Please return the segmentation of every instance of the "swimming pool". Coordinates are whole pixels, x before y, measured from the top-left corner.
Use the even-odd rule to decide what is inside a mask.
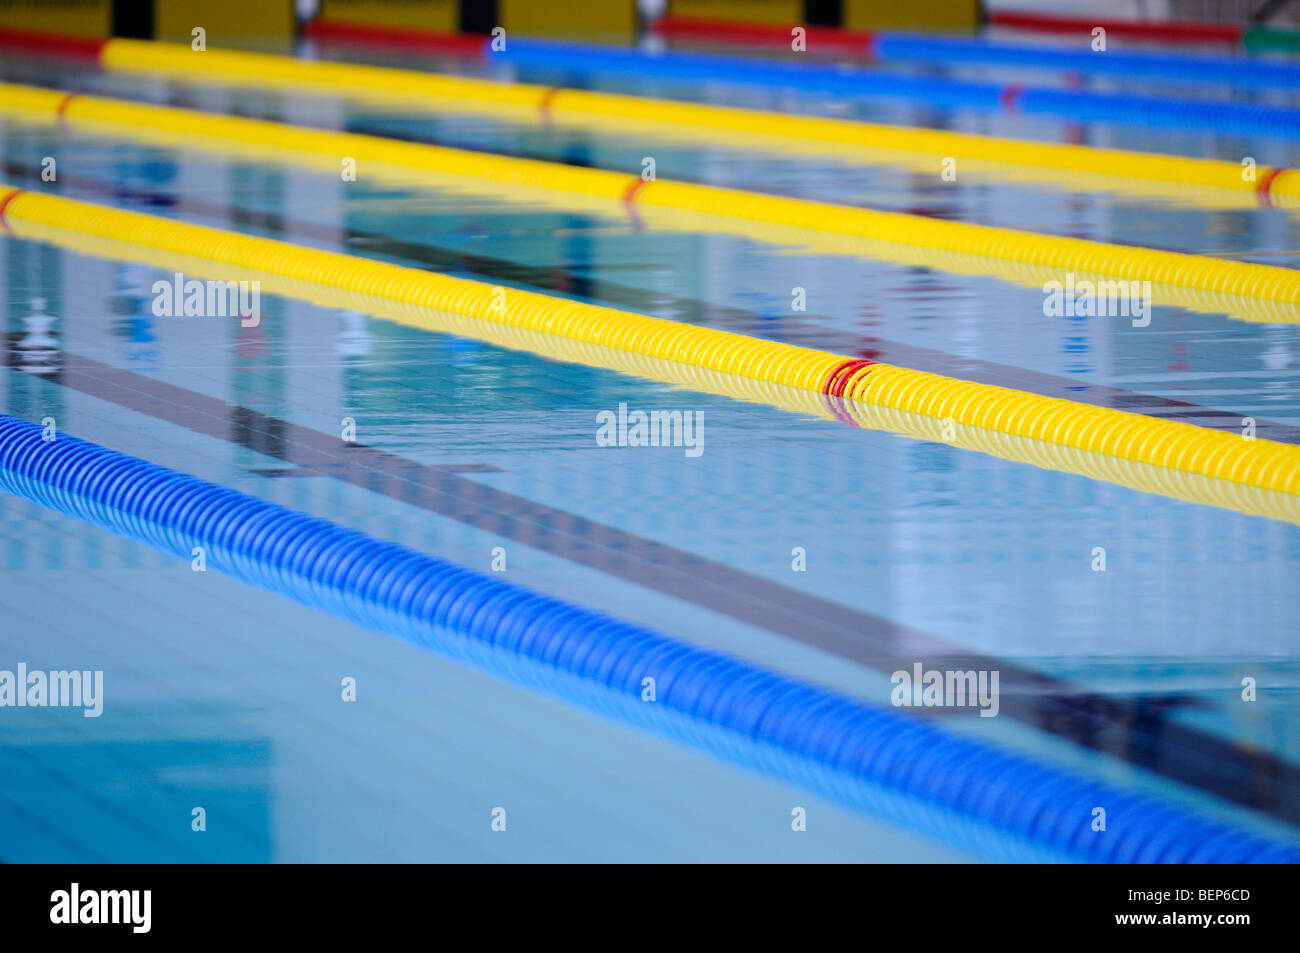
[[[931,421],[871,418],[661,366],[618,369],[612,360],[530,339],[476,339],[441,326],[265,289],[257,320],[158,314],[156,283],[175,276],[160,258],[42,240],[18,227],[0,245],[7,353],[2,413],[670,637],[712,667],[715,653],[887,714],[877,730],[948,752],[914,786],[860,797],[810,768],[724,738],[703,741],[665,714],[593,703],[552,664],[535,671],[510,658],[450,657],[358,624],[353,615],[291,601],[269,577],[259,587],[15,495],[3,495],[1,669],[102,671],[103,716],[31,706],[0,718],[2,860],[960,861],[1060,858],[1057,841],[1008,832],[935,804],[929,793],[1017,760],[1015,798],[1048,797],[1057,776],[1082,779],[1114,799],[1079,814],[1077,836],[1139,827],[1129,796],[1292,852],[1299,846],[1297,519],[1148,477],[1106,478],[1029,446],[981,453]],[[6,116],[0,130],[7,184],[120,209],[763,339],[1237,433],[1248,417],[1262,439],[1300,443],[1300,342],[1283,306],[1265,319],[1156,299],[1146,324],[1127,315],[1048,316],[1040,281],[846,248],[766,226],[710,227],[604,203],[405,182],[391,176],[235,155],[185,134],[147,142],[127,128],[78,126],[74,107],[65,126]],[[833,156],[579,126],[201,81],[67,69],[11,55],[2,81],[637,174],[652,157],[657,178],[1291,268],[1300,260],[1300,228],[1288,210],[984,175],[927,173]],[[845,99],[711,81],[667,81],[407,58],[403,66],[1019,138],[1294,167],[1294,141]],[[996,672],[997,692],[980,705],[897,705],[895,672]],[[616,437],[635,411],[677,413],[696,428],[655,447]]]

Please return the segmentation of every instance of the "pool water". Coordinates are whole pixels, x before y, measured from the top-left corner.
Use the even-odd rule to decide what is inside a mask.
[[[0,243],[0,301],[8,355],[0,376],[0,410],[438,557],[878,705],[889,705],[892,673],[918,659],[1002,673],[999,717],[959,709],[905,713],[1295,846],[1300,815],[1300,527],[907,437],[266,294],[260,323],[153,315],[155,269],[9,237]],[[956,844],[919,815],[911,825],[849,809],[822,793],[743,767],[192,565],[16,497],[0,496],[0,668],[103,670],[105,710],[5,709],[0,718],[0,861],[984,861],[1001,855]],[[992,383],[1236,429],[1247,416],[1276,439],[1300,440],[1300,334],[1295,327],[1157,305],[1146,328],[1116,317],[1046,317],[1039,288],[731,234],[666,229],[634,219],[318,172],[9,121],[0,125],[6,181],[109,205]],[[44,65],[6,58],[4,79],[629,172],[653,155],[659,177],[1288,266],[1300,265],[1300,218],[1275,209],[1239,210],[958,175],[956,182],[865,164],[541,125],[125,76],[55,75]],[[832,103],[787,91],[642,84],[594,75],[563,79],[608,89],[1013,136],[1290,165],[1300,162],[1297,143],[914,107]],[[699,414],[699,448],[599,446],[596,415],[621,407]],[[314,439],[335,439],[350,418],[359,444],[385,452],[417,490],[340,466],[301,465]],[[41,183],[44,158],[57,159],[58,181]],[[443,60],[418,66],[474,71]]]

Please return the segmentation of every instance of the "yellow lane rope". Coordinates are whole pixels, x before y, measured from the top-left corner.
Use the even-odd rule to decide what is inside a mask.
[[[999,436],[1029,439],[1060,448],[1043,456],[1057,461],[1068,451],[1099,454],[1140,467],[1160,467],[1271,493],[1300,494],[1300,447],[1216,431],[1192,425],[922,372],[563,299],[151,216],[0,185],[0,227],[19,237],[47,241],[106,257],[140,254],[166,267],[233,280],[260,280],[268,291],[321,304],[381,314],[400,313],[410,323],[436,323],[450,314],[465,322],[463,334],[490,340],[502,328],[565,339],[579,346],[616,351],[811,394],[880,415],[887,428],[894,412],[941,422],[945,431],[983,431],[995,436],[966,438],[995,444]]]
[[[522,192],[527,199],[625,216],[629,210],[661,227],[707,227],[755,239],[967,273],[993,274],[1029,287],[1072,275],[1077,282],[1150,281],[1152,301],[1258,321],[1300,323],[1300,272],[1287,268],[1018,231],[665,180],[648,181],[628,174],[386,139],[5,84],[0,84],[0,114],[30,122],[67,124],[71,129],[130,137],[175,146],[194,146],[278,161],[296,160],[337,171],[346,157],[369,174],[519,200]]]
[[[389,68],[212,49],[197,53],[186,46],[113,38],[104,45],[99,58],[105,69],[129,72],[161,72],[187,81],[206,78],[263,89],[270,87],[411,105],[440,110],[494,115],[515,121],[567,124],[602,131],[640,131],[649,136],[768,148],[796,154],[824,154],[859,162],[898,165],[910,171],[937,176],[945,159],[957,159],[961,175],[972,172],[1019,182],[1036,181],[1071,190],[1088,189],[1146,195],[1224,208],[1256,207],[1262,203],[1285,208],[1300,207],[1300,171],[1241,162],[1189,158],[1067,144],[1048,143],[640,97],[591,91],[447,76]]]

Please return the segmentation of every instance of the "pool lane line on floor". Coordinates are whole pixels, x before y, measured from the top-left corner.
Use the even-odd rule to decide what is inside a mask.
[[[1233,84],[1255,90],[1263,88],[1300,89],[1300,63],[1234,55],[1113,48],[1094,50],[1090,27],[1075,45],[1007,43],[980,36],[931,35],[913,32],[809,26],[803,28],[806,54],[828,53],[852,56],[878,63],[915,63],[949,68],[959,63],[1091,75]],[[650,24],[651,32],[666,39],[776,49],[791,53],[794,24],[779,25],[668,14]],[[318,36],[317,20],[308,26],[307,36]],[[341,28],[325,31],[337,35],[347,32]]]
[[[12,494],[188,560],[195,544],[204,546],[212,568],[312,607],[594,710],[667,736],[753,770],[771,774],[873,815],[904,824],[918,820],[907,804],[917,800],[940,820],[929,836],[953,835],[952,823],[987,825],[981,837],[959,836],[962,847],[998,857],[1045,855],[1098,862],[1300,862],[1296,847],[1252,834],[1068,770],[815,686],[333,524],[70,436],[46,441],[41,426],[0,414],[0,487]],[[1107,836],[1098,838],[1090,825],[1096,805],[1107,806]],[[654,679],[654,702],[644,701],[645,678]],[[1012,840],[1006,851],[988,835]]]
[[[1282,267],[978,225],[667,180],[646,181],[638,175],[369,136],[12,85],[0,84],[0,114],[31,122],[141,140],[173,148],[178,145],[207,148],[242,157],[281,162],[295,161],[337,174],[348,157],[357,163],[358,172],[402,183],[465,190],[505,200],[542,202],[563,208],[632,216],[634,221],[739,234],[754,240],[920,265],[960,273],[991,274],[1018,284],[1041,287],[1045,281],[1150,282],[1151,303],[1184,306],[1256,321],[1300,323],[1300,271]]]
[[[77,247],[132,246],[174,256],[177,271],[216,275],[222,280],[260,280],[273,292],[335,305],[340,299],[363,313],[394,304],[415,318],[430,311],[534,331],[893,410],[914,412],[952,425],[998,432],[1282,493],[1300,495],[1300,447],[1234,435],[1186,424],[983,384],[583,303],[235,233],[0,185],[0,226],[15,235]]]
[[[576,89],[501,82],[339,62],[315,61],[214,49],[196,55],[187,47],[122,40],[71,41],[42,34],[0,29],[0,47],[38,53],[89,59],[107,70],[149,75],[159,73],[184,82],[217,82],[245,87],[338,96],[354,101],[400,104],[409,108],[493,115],[515,122],[571,125],[604,133],[623,132],[706,142],[747,149],[758,147],[797,154],[830,156],[858,163],[889,164],[938,178],[944,158],[957,158],[961,174],[986,175],[1012,182],[1041,182],[1069,190],[1118,191],[1227,208],[1300,207],[1300,171],[1259,164],[1254,181],[1245,180],[1241,163],[1042,142],[632,96]]]
[[[668,309],[677,319],[774,340],[768,314],[587,276],[562,266],[531,266],[475,252],[348,227],[338,227],[223,203],[209,202],[201,197],[139,186],[128,187],[65,170],[60,171],[59,184],[63,189],[112,204],[123,201],[252,229],[262,236],[290,240],[303,238],[339,249],[362,249],[381,258],[441,272],[454,272],[543,292],[553,292],[640,313]],[[950,377],[970,378],[985,383],[1239,434],[1245,414],[1213,408],[1186,401],[975,358],[868,335],[846,332],[832,326],[834,318],[811,311],[781,316],[780,340],[805,347],[841,349],[855,357],[900,364]],[[1283,443],[1300,444],[1300,427],[1252,414],[1257,436]],[[41,167],[0,159],[0,170],[10,179],[41,183]],[[759,399],[723,389],[712,392],[747,400]],[[1277,512],[1235,507],[1238,511],[1264,515]],[[520,344],[500,343],[515,350],[530,350]],[[1282,518],[1294,522],[1290,508]],[[620,369],[604,360],[598,366]],[[830,416],[843,416],[838,406]]]
[[[973,451],[1016,462],[1100,480],[1154,495],[1300,524],[1300,497],[1245,486],[972,428],[948,433],[940,420],[786,388],[595,345],[579,345],[553,335],[449,316],[435,322],[429,312],[416,321],[399,309],[378,305],[372,313],[389,321],[426,330],[483,340],[499,347],[603,369],[738,400],[760,403],[793,413]],[[1074,381],[871,338],[873,353],[862,354],[863,339],[814,326],[792,337],[807,337],[811,346],[823,346],[828,335],[857,349],[860,357],[880,358],[875,346],[898,350],[933,366],[961,373],[976,369],[1001,387],[1024,382],[1057,391],[1068,399],[1211,427],[1239,432],[1240,416],[1168,399],[1097,386],[1095,394],[1073,394]],[[502,261],[350,230],[345,233],[348,242],[361,239],[388,257],[445,270],[449,267],[538,289],[584,294],[585,278],[548,269],[514,266]],[[151,204],[168,205],[177,211],[241,223],[274,234],[288,233],[337,246],[341,232],[315,225],[155,191],[128,190],[131,196]],[[599,298],[634,307],[664,301],[711,321],[758,323],[759,315],[601,281],[596,283]],[[1256,418],[1258,437],[1300,444],[1300,428]],[[113,258],[164,267],[166,262],[138,252]],[[123,192],[103,183],[91,183],[101,194],[119,199]],[[11,165],[35,181],[40,176]],[[63,185],[74,185],[74,179],[63,176]]]
[[[1179,696],[1108,697],[1004,659],[972,653],[969,649],[877,616],[583,516],[500,490],[442,467],[419,463],[378,448],[344,443],[333,436],[66,351],[55,374],[26,371],[34,377],[271,458],[502,537],[886,674],[923,659],[929,667],[998,670],[1001,674],[1001,713],[1043,732],[1294,825],[1300,825],[1300,768],[1269,752],[1207,733],[1171,718],[1169,713],[1188,703]]]

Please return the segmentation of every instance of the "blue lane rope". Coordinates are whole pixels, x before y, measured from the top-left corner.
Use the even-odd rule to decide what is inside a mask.
[[[757,770],[795,781],[847,804],[999,859],[1117,862],[1300,862],[1299,850],[1100,782],[934,728],[925,722],[850,699],[549,597],[67,435],[44,441],[40,426],[0,413],[0,489],[185,559],[202,545],[208,566],[349,620],[467,661],[532,687],[540,687],[608,715],[659,731]],[[1096,806],[1108,813],[1105,832],[1090,829]],[[655,678],[656,701],[641,701],[646,677]]]
[[[883,72],[830,64],[754,60],[731,56],[677,52],[654,52],[511,37],[505,50],[490,54],[493,58],[531,69],[621,75],[693,82],[716,81],[797,89],[851,99],[881,99],[923,103],[935,107],[1009,111],[1047,116],[1070,121],[1103,121],[1300,139],[1300,109],[1263,104],[1159,97],[960,80]]]
[[[1074,72],[1087,74],[1200,82],[1226,83],[1251,88],[1300,89],[1300,65],[1293,62],[1260,60],[1237,56],[1193,54],[1179,52],[1115,51],[1095,52],[1089,48],[1068,48],[1000,43],[974,38],[938,37],[901,33],[879,33],[872,35],[871,52],[879,61],[922,62],[948,65],[963,63]]]

